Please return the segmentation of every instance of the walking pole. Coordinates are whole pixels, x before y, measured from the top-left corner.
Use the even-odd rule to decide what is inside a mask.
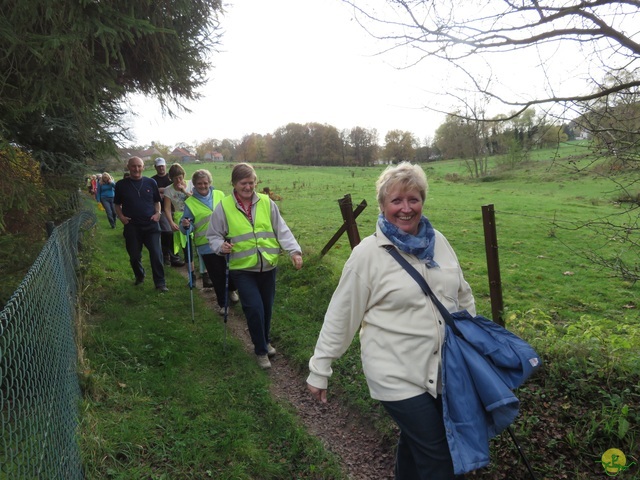
[[[224,343],[223,350],[226,354],[227,336],[227,325],[228,315],[229,293],[229,261],[230,253],[225,256],[226,265],[225,272],[225,282],[224,315]]]
[[[191,234],[191,227],[187,232],[187,259],[188,269],[189,283],[191,302],[191,309],[192,323],[195,323],[194,316],[194,308],[193,289],[194,285],[193,284],[193,276],[191,264],[191,240],[190,242]]]
[[[516,438],[511,426],[507,427],[508,432],[514,443],[520,455],[523,460],[532,480],[536,480],[536,477],[531,466],[520,445]]]

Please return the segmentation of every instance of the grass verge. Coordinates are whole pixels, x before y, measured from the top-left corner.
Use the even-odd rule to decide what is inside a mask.
[[[99,215],[99,225],[94,235],[93,254],[84,279],[85,319],[82,333],[84,366],[82,377],[84,397],[82,402],[81,443],[87,479],[290,479],[345,479],[335,458],[324,450],[317,439],[308,435],[292,411],[274,400],[269,393],[269,378],[244,351],[237,339],[228,336],[225,347],[223,320],[207,308],[199,295],[194,295],[195,317],[192,323],[190,294],[183,276],[167,268],[168,293],[158,294],[149,279],[143,285],[134,286],[120,226],[115,230],[109,229],[104,215]]]

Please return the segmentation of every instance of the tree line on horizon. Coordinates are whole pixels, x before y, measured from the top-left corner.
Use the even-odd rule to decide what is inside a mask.
[[[335,166],[368,166],[383,163],[397,163],[401,161],[426,162],[458,158],[465,159],[485,158],[496,155],[505,155],[515,162],[526,158],[530,150],[554,146],[585,134],[580,127],[571,122],[557,126],[542,115],[536,115],[535,109],[530,108],[519,114],[508,116],[502,115],[489,119],[471,119],[459,112],[448,114],[444,122],[437,129],[433,138],[428,137],[421,141],[411,132],[397,129],[388,131],[382,145],[377,130],[360,127],[340,130],[331,125],[316,123],[290,123],[268,134],[247,134],[241,140],[223,139],[210,139],[195,145],[181,143],[177,145],[194,153],[198,159],[203,160],[207,152],[219,151],[227,161],[258,163],[276,163],[294,165]],[[159,142],[153,142],[153,146],[166,156],[172,148]],[[134,147],[141,150],[145,147]]]

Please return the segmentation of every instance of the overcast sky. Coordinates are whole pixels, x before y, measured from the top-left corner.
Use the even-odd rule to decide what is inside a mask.
[[[213,55],[213,68],[200,100],[188,105],[193,113],[180,113],[178,120],[163,117],[157,101],[140,97],[133,98],[132,109],[137,115],[130,120],[134,135],[133,144],[147,146],[153,141],[172,147],[181,142],[194,146],[211,138],[241,140],[247,133],[268,134],[289,123],[315,122],[334,126],[340,130],[358,127],[377,130],[381,144],[387,131],[395,129],[412,132],[418,140],[432,139],[436,129],[444,120],[444,115],[429,110],[425,105],[441,111],[451,111],[460,106],[453,97],[443,97],[447,93],[466,96],[453,88],[461,85],[461,71],[429,58],[410,68],[397,68],[412,61],[410,49],[379,55],[388,45],[374,39],[353,18],[353,10],[340,0],[235,0],[222,18],[223,37],[220,52]],[[561,42],[562,51],[555,45],[540,46],[530,52],[501,53],[490,57],[471,57],[468,64],[490,73],[500,83],[501,93],[519,90],[529,94],[536,89],[570,91],[584,88],[584,78],[577,73],[580,67],[589,68],[583,56],[565,52],[567,47],[574,48],[572,42]],[[487,112],[489,116],[509,112],[502,110]]]
[[[157,101],[137,97],[132,104],[137,117],[132,121],[135,145],[147,145],[154,141],[171,146],[181,141],[192,145],[209,139],[239,139],[250,133],[267,134],[286,124],[314,122],[332,125],[339,129],[358,127],[378,130],[381,143],[387,130],[398,129],[410,131],[420,140],[432,135],[444,118],[420,108],[428,101],[426,92],[436,87],[435,76],[423,76],[418,69],[400,71],[386,59],[375,55],[383,48],[353,20],[351,10],[339,0],[237,0],[222,19],[224,34],[220,53],[214,55],[214,67],[200,101],[188,105],[192,113],[183,113],[178,120],[163,118]]]

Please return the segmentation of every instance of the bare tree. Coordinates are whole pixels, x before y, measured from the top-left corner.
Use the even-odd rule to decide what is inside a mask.
[[[443,60],[463,72],[477,91],[504,104],[519,108],[515,115],[536,104],[588,101],[614,93],[640,88],[640,80],[629,77],[627,81],[596,89],[585,86],[585,91],[558,92],[559,85],[548,85],[544,93],[532,98],[529,85],[523,85],[510,96],[500,86],[502,81],[492,74],[495,55],[518,54],[518,58],[529,56],[537,59],[539,69],[546,75],[552,73],[548,66],[558,57],[562,63],[571,58],[574,77],[586,73],[588,79],[601,78],[608,72],[624,70],[637,61],[640,54],[640,45],[637,41],[640,24],[640,1],[574,0],[563,2],[551,0],[534,0],[530,2],[454,0],[437,1],[419,0],[343,0],[354,8],[356,20],[376,38],[389,42],[387,51],[408,47],[406,68],[430,59]],[[573,69],[573,65],[585,67],[580,71]]]
[[[578,130],[589,132],[597,156],[593,161],[610,165],[609,170],[600,170],[614,185],[613,199],[625,204],[619,216],[575,225],[576,229],[589,228],[605,239],[616,239],[617,249],[584,250],[589,259],[632,281],[640,280],[640,190],[640,65],[640,0],[536,0],[517,2],[510,0],[343,0],[354,8],[354,18],[372,35],[383,42],[383,54],[402,49],[403,68],[412,68],[425,63],[436,73],[436,64],[450,66],[464,81],[455,87],[448,82],[445,97],[459,99],[476,94],[511,111],[499,120],[514,120],[534,106],[544,111],[543,116],[553,118],[566,125],[569,119]],[[551,127],[542,132],[541,141],[549,141],[550,136],[560,139],[564,134],[563,127]],[[430,100],[430,108],[449,114],[451,106],[435,108]],[[528,77],[523,81],[519,71],[524,71]]]

